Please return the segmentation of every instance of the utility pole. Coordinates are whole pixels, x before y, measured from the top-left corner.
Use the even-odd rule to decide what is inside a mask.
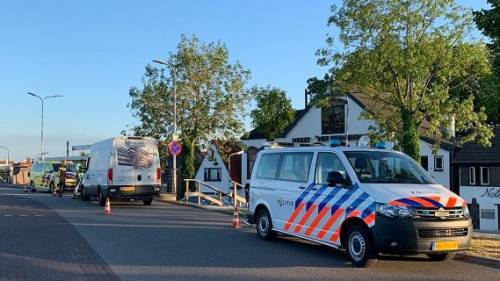
[[[176,82],[176,70],[175,66],[174,66],[168,62],[160,60],[153,60],[153,62],[164,65],[171,68],[172,75],[173,79],[172,84],[173,82],[173,102],[174,106],[173,117],[173,127],[172,140],[175,141],[177,140],[177,105]],[[177,156],[176,155],[172,155],[173,159],[172,158],[173,170],[173,192],[177,197],[177,165],[176,160]]]
[[[43,152],[44,132],[44,102],[46,99],[62,97],[64,96],[60,95],[53,95],[42,97],[36,94],[29,92],[27,94],[37,98],[40,100],[41,104],[41,110],[42,108],[41,115],[41,129],[40,148],[40,154],[43,161]]]

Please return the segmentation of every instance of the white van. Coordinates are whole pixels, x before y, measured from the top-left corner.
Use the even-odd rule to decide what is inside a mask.
[[[266,149],[259,152],[252,174],[250,185],[248,222],[256,225],[258,235],[263,239],[273,239],[279,233],[298,237],[337,248],[344,247],[354,266],[369,266],[375,263],[378,253],[414,254],[425,253],[433,260],[444,260],[450,258],[454,252],[466,249],[470,243],[472,228],[468,210],[465,201],[452,192],[440,185],[414,160],[402,153],[388,150],[363,148],[327,147],[307,147],[303,148]]]
[[[142,137],[133,137],[119,136],[96,143],[91,146],[88,168],[83,178],[81,185],[81,199],[86,201],[95,196],[102,207],[105,203],[107,196],[112,200],[128,201],[143,200],[144,205],[150,205],[155,194],[159,192],[161,177],[160,163],[156,140],[152,138]]]

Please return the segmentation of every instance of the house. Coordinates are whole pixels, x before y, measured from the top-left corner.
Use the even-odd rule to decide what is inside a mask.
[[[492,147],[482,147],[476,142],[466,143],[454,152],[452,163],[454,174],[452,181],[454,188],[458,188],[460,196],[468,202],[475,228],[492,231],[500,231],[500,125],[496,125],[493,129],[495,135],[492,139]],[[472,210],[476,207],[476,211]]]
[[[274,141],[282,145],[293,146],[309,146],[315,143],[321,143],[328,145],[333,138],[347,139],[349,146],[356,146],[360,137],[368,134],[371,127],[377,127],[377,123],[373,120],[363,118],[362,112],[366,111],[384,114],[390,119],[392,115],[391,109],[383,106],[361,93],[348,93],[332,103],[331,107],[318,108],[307,104],[305,109],[297,110],[295,119],[283,134]],[[443,140],[435,155],[432,150],[434,142],[432,138],[421,136],[420,141],[421,161],[422,165],[438,182],[446,187],[450,188],[450,157],[453,145]],[[249,133],[248,137],[241,140],[247,146],[247,152],[242,158],[242,181],[245,185],[249,180],[258,149],[262,147],[266,140],[256,128]],[[421,133],[425,132],[427,124],[423,121],[420,129]]]
[[[207,186],[210,186],[227,193],[229,192],[229,173],[217,149],[216,145],[212,143],[209,146],[202,162],[198,169],[196,174],[195,179],[204,184],[200,187],[200,191],[204,193],[215,193],[215,191]]]

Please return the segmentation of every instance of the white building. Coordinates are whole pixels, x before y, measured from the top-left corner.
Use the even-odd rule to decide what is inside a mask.
[[[465,144],[455,152],[452,162],[452,166],[454,171],[452,179],[452,187],[455,189],[459,187],[460,196],[466,200],[469,204],[474,227],[477,229],[491,231],[500,231],[500,126],[495,126],[494,131],[495,137],[492,138],[492,147],[482,147],[477,143],[473,142]]]
[[[196,174],[195,179],[205,184],[216,188],[224,192],[228,193],[230,185],[228,169],[226,167],[218,151],[216,146],[214,144],[210,144],[206,154]],[[215,193],[214,190],[202,185],[200,191],[204,193]]]
[[[345,139],[347,134],[348,141],[350,146],[355,146],[359,138],[364,135],[368,134],[370,127],[377,127],[377,123],[373,120],[366,119],[362,118],[362,112],[366,110],[372,112],[377,112],[378,108],[375,102],[364,95],[359,93],[350,93],[345,95],[341,101],[333,103],[331,107],[323,108],[308,106],[304,109],[298,110],[294,121],[288,129],[278,138],[273,141],[286,145],[301,146],[308,146],[314,143],[322,143],[326,145],[330,144],[330,139],[335,138]],[[421,153],[421,161],[422,165],[438,182],[446,187],[450,188],[450,154],[452,147],[448,142],[443,141],[435,156],[432,152],[432,147],[433,139],[426,137],[421,137],[420,141]],[[247,152],[242,158],[242,183],[247,184],[258,149],[262,147],[266,140],[258,131],[258,129],[254,129],[250,133],[248,137],[242,140],[247,147]],[[425,123],[420,128],[421,132],[425,131]],[[390,118],[391,113],[385,111],[384,114]]]

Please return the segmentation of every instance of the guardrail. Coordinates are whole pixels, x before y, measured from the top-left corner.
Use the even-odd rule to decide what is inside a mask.
[[[241,207],[247,205],[245,198],[237,194],[238,188],[244,188],[244,186],[238,183],[231,180],[230,182],[232,185],[233,192],[226,193],[218,188],[205,183],[200,181],[196,179],[184,179],[185,185],[186,190],[184,196],[184,200],[188,201],[190,197],[197,197],[198,201],[197,200],[198,205],[201,205],[201,200],[202,198],[218,206],[228,206],[228,204],[224,204],[223,198],[226,197],[230,199],[233,206],[237,206]],[[215,196],[201,192],[200,187],[203,186],[215,192]],[[190,183],[194,183],[195,187],[196,187],[195,191],[190,191]]]

